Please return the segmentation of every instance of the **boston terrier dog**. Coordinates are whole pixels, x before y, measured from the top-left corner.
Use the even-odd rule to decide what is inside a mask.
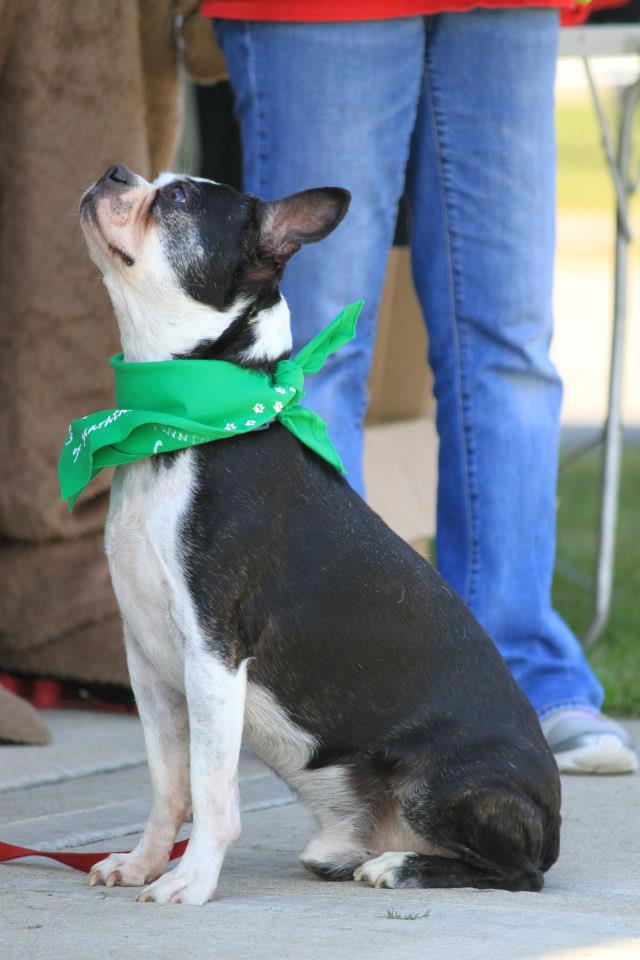
[[[538,892],[559,851],[560,791],[557,768],[533,710],[495,648],[467,607],[429,564],[390,530],[335,470],[276,421],[267,428],[120,466],[113,479],[105,545],[123,621],[130,676],[144,729],[153,789],[153,806],[144,834],[132,853],[111,855],[92,869],[89,884],[149,885],[138,897],[144,901],[202,904],[214,898],[225,851],[240,834],[237,765],[243,731],[256,754],[281,776],[318,819],[318,833],[301,854],[303,866],[326,880],[358,880],[376,887],[474,887]],[[117,315],[125,361],[216,359],[270,372],[292,350],[289,309],[278,288],[286,262],[302,245],[324,239],[344,217],[351,197],[344,189],[320,187],[268,203],[215,182],[165,173],[151,184],[119,165],[111,167],[81,200],[81,224],[92,257],[102,274]],[[192,814],[191,839],[179,865],[164,873],[177,831]]]

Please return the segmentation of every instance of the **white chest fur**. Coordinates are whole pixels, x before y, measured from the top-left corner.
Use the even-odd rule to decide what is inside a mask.
[[[162,679],[176,689],[185,691],[185,645],[201,659],[197,677],[208,700],[216,699],[221,676],[236,675],[234,670],[215,662],[215,652],[202,636],[193,602],[185,578],[183,521],[192,499],[194,476],[192,451],[185,451],[170,465],[156,468],[147,460],[119,468],[112,484],[109,514],[106,527],[106,547],[114,588],[123,617],[127,647],[134,644],[152,664]],[[269,691],[257,684],[249,682],[246,691],[246,735],[254,750],[286,779],[302,789],[295,776],[306,764],[315,744],[314,738],[291,721]],[[206,679],[219,668],[216,681]],[[139,674],[138,683],[144,685],[145,677]]]
[[[135,642],[156,667],[164,679],[179,689],[183,686],[183,649],[185,636],[194,636],[198,629],[194,607],[185,580],[182,554],[184,545],[180,530],[192,496],[193,468],[191,451],[185,451],[168,466],[162,465],[157,469],[149,459],[118,468],[113,482],[105,536],[106,550],[115,591],[123,617],[127,642]]]

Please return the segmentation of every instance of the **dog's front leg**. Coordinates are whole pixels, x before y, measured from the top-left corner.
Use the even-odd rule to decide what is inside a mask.
[[[93,867],[89,876],[89,885],[104,883],[108,885],[141,886],[156,879],[164,871],[177,833],[188,814],[190,802],[189,779],[189,734],[186,702],[184,694],[170,686],[159,676],[154,666],[147,660],[125,627],[125,634],[129,672],[143,726],[153,793],[153,805],[145,830],[134,850],[127,854],[113,854]]]
[[[246,683],[246,661],[235,670],[228,668],[200,644],[185,649],[185,685],[188,707],[190,734],[191,783],[193,826],[188,846],[179,866],[168,872],[144,891],[138,899],[144,901],[202,904],[214,898],[221,868],[227,848],[240,835],[240,820],[237,769],[243,727]]]

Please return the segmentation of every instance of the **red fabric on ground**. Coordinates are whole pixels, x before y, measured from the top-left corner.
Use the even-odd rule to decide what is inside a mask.
[[[43,851],[0,842],[0,863],[14,860],[30,856],[38,856],[48,858],[69,866],[77,870],[88,873],[94,865],[110,855],[110,851],[75,853],[71,852]],[[182,856],[186,848],[188,841],[184,840],[175,844],[168,859],[172,860]],[[123,854],[130,851],[117,851]]]

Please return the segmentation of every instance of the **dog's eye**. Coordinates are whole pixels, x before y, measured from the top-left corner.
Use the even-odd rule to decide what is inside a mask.
[[[177,204],[185,204],[187,200],[186,194],[184,190],[181,186],[174,186],[171,190],[169,195],[172,200]]]

